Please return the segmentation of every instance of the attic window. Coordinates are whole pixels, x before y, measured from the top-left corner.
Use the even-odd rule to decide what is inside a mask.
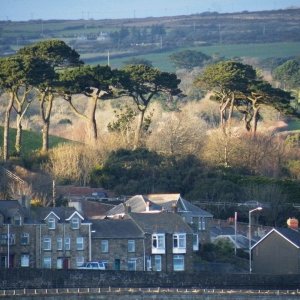
[[[51,229],[55,229],[56,227],[55,218],[52,218],[52,217],[48,219],[48,228]]]
[[[14,216],[14,225],[19,226],[23,225],[22,224],[22,220],[20,215],[18,214]]]
[[[78,217],[75,217],[71,219],[71,228],[74,229],[79,229],[80,222]]]

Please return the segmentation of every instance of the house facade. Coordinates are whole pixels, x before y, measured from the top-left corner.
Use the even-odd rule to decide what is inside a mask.
[[[43,208],[29,209],[23,206],[17,201],[0,201],[0,268],[17,268],[21,267],[42,268],[53,268],[57,269],[64,268],[75,268],[80,265],[85,261],[89,259],[91,249],[89,241],[90,233],[90,223],[84,221],[84,218],[76,210],[67,208]]]
[[[274,228],[260,240],[251,248],[252,254],[252,268],[254,273],[269,274],[300,274],[300,233],[296,230],[288,228],[280,228],[276,229]]]
[[[199,243],[203,243],[210,242],[210,229],[213,219],[213,215],[186,200],[182,198],[180,194],[149,194],[147,195],[137,195],[130,198],[125,202],[120,204],[111,210],[107,212],[108,216],[120,215],[125,214],[126,206],[130,207],[132,212],[138,213],[147,212],[156,212],[161,211],[174,212],[180,216],[192,229],[194,233],[194,251],[199,251]]]
[[[104,262],[108,270],[147,271],[167,272],[182,271],[188,272],[192,271],[194,255],[194,233],[190,226],[184,222],[181,216],[172,211],[149,211],[142,213],[132,213],[128,206],[122,217],[118,215],[110,218],[88,221],[76,209],[67,207],[42,207],[30,208],[13,201],[0,201],[0,268],[31,268],[74,269],[89,261],[99,261]]]

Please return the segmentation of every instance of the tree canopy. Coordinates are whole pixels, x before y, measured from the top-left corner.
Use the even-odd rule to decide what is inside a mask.
[[[199,51],[191,50],[185,50],[183,51],[174,53],[171,55],[169,57],[171,61],[177,69],[178,68],[182,68],[190,70],[194,68],[195,67],[202,67],[209,62],[212,58],[209,56]]]

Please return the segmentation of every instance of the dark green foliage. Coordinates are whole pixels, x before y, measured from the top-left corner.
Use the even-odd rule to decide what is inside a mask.
[[[144,58],[139,58],[133,57],[125,61],[124,62],[125,65],[145,65],[151,67],[153,67],[153,65],[151,61]]]
[[[191,50],[183,50],[185,51],[177,52],[169,56],[171,61],[172,61],[176,68],[182,68],[190,70],[194,68],[195,67],[202,67],[206,64],[211,60],[211,57],[199,51]]]
[[[108,189],[112,189],[119,194],[163,193],[174,192],[172,193],[180,192],[184,194],[188,188],[191,188],[196,170],[200,168],[200,163],[193,157],[189,157],[182,159],[176,159],[173,157],[166,157],[145,149],[140,148],[134,151],[124,150],[119,150],[112,153],[103,166],[95,169],[92,175],[92,184],[96,185],[100,185]]]

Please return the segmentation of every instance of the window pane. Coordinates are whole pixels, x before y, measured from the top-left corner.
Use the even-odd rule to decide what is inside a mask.
[[[133,240],[128,240],[128,252],[135,252],[135,241]]]
[[[43,239],[43,250],[51,250],[51,238],[45,237]]]
[[[161,269],[161,256],[159,255],[155,255],[154,258],[154,266],[155,264],[154,269],[154,271],[161,271],[162,267]]]
[[[48,225],[49,229],[55,229],[55,219],[53,218],[49,218],[48,221]]]
[[[62,250],[63,248],[63,241],[61,237],[58,237],[57,240],[57,250]]]
[[[83,237],[77,237],[76,240],[77,250],[83,250],[84,248],[84,246]]]
[[[74,229],[79,229],[79,218],[76,217],[72,219],[71,222],[71,228]]]
[[[83,265],[84,261],[84,257],[83,256],[80,256],[76,257],[76,266],[78,267]]]
[[[29,233],[22,233],[21,236],[21,245],[28,245],[29,243]]]
[[[70,246],[71,248],[70,243],[70,238],[68,237],[66,238],[65,239],[65,250],[70,250]]]
[[[51,257],[44,257],[43,259],[43,263],[42,267],[45,268],[51,268]]]
[[[173,259],[174,271],[184,271],[184,256],[182,255],[174,255]]]
[[[135,271],[136,269],[136,259],[129,259],[128,262],[128,271]]]
[[[21,267],[29,267],[29,255],[27,254],[22,254],[21,257]]]
[[[101,243],[101,252],[103,253],[107,253],[108,251],[108,240],[102,240]]]

